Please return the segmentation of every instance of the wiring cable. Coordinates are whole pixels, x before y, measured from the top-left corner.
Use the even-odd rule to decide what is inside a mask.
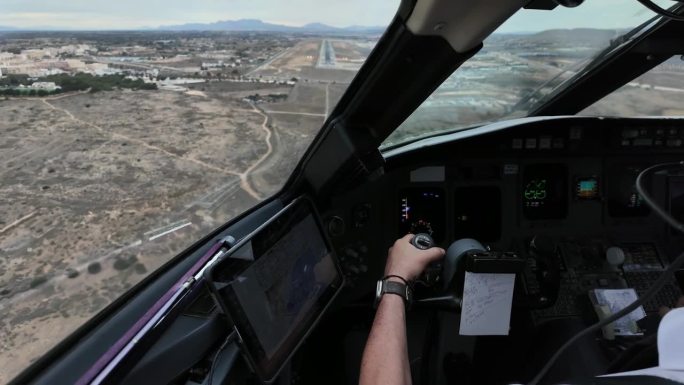
[[[211,363],[210,369],[207,375],[208,379],[208,381],[207,385],[211,385],[213,384],[213,380],[216,364],[219,357],[222,352],[232,340],[233,339],[229,336],[218,349],[215,353],[213,359]]]
[[[673,20],[680,21],[684,21],[684,16],[670,10],[665,9],[661,7],[655,3],[651,0],[636,0],[640,3],[652,11],[662,16]],[[681,3],[681,0],[674,0],[677,1]]]
[[[537,385],[545,376],[558,359],[569,347],[582,338],[595,332],[607,325],[619,319],[635,310],[657,294],[668,281],[675,272],[684,265],[684,251],[676,257],[676,259],[661,274],[645,294],[635,301],[615,314],[596,323],[583,330],[568,340],[549,360],[546,364],[527,385]],[[636,179],[636,190],[645,203],[662,219],[671,226],[678,231],[684,233],[684,224],[678,221],[657,204],[644,187],[644,180],[647,175],[659,171],[679,167],[684,167],[684,161],[658,164],[647,168],[640,172]]]

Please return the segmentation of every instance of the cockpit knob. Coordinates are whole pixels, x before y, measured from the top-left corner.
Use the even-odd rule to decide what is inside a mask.
[[[430,235],[423,233],[418,233],[420,234],[416,234],[411,240],[410,243],[415,247],[421,250],[426,250],[433,247],[434,246],[434,242]]]
[[[609,264],[613,266],[618,266],[624,264],[625,260],[625,255],[623,250],[619,247],[612,246],[606,250],[606,259]]]

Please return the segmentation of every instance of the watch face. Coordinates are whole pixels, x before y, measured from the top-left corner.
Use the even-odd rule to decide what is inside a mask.
[[[383,282],[382,280],[378,280],[376,286],[375,304],[375,308],[378,305],[382,295]]]

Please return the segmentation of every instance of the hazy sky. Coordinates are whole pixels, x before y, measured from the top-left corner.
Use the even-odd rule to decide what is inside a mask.
[[[271,22],[292,25],[301,25],[312,22],[320,22],[336,26],[363,25],[373,26],[386,25],[390,22],[400,0],[0,0],[0,26],[31,28],[56,27],[66,29],[129,29],[196,22],[209,22],[247,18],[253,18]],[[518,14],[501,28],[502,32],[533,31],[554,28],[595,27],[614,28],[625,28],[637,25],[652,15],[635,0],[586,0],[585,4],[575,9],[563,9],[559,7],[552,12],[538,11],[525,11]],[[660,4],[671,5],[671,0],[657,0]]]

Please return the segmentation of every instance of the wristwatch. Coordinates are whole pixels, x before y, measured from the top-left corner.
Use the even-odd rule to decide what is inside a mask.
[[[375,299],[374,303],[374,307],[377,308],[384,294],[392,294],[400,296],[403,299],[406,306],[409,306],[412,300],[412,291],[410,287],[406,284],[401,282],[391,281],[388,278],[390,277],[386,277],[382,279],[377,281]]]

